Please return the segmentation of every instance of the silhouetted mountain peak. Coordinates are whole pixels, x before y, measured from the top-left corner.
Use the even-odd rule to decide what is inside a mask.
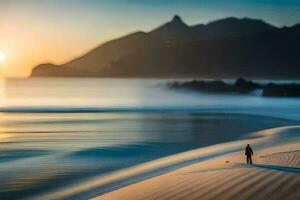
[[[169,30],[177,30],[184,29],[188,28],[188,24],[187,26],[183,21],[180,16],[176,15],[172,18],[172,20],[166,23],[160,27],[155,30],[159,30],[164,29]]]
[[[171,23],[176,24],[184,24],[184,23],[181,18],[180,16],[176,15],[175,15],[171,21]]]
[[[173,27],[179,28],[182,27],[188,27],[183,21],[180,16],[176,15],[175,15],[169,23],[167,23],[168,26]]]
[[[110,77],[172,77],[176,76],[185,77],[195,76],[208,77],[260,76],[261,77],[294,77],[299,78],[297,65],[300,66],[299,54],[297,50],[300,45],[300,24],[291,27],[283,28],[277,28],[261,20],[256,19],[231,17],[214,21],[210,23],[191,26],[185,24],[179,16],[175,15],[171,20],[150,32],[136,32],[128,35],[105,43],[84,55],[62,65],[53,65],[49,64],[37,66],[32,72],[32,76],[76,76],[85,77],[89,76]]]
[[[176,15],[172,18],[172,20],[164,24],[150,32],[151,35],[152,33],[152,36],[159,36],[159,37],[163,35],[168,35],[170,34],[174,36],[173,34],[180,34],[187,31],[189,28],[189,26],[183,22],[180,16]]]

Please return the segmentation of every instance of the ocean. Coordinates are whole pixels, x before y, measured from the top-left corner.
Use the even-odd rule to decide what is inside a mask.
[[[246,95],[227,95],[198,93],[189,91],[178,91],[167,88],[167,83],[173,80],[161,79],[120,79],[72,78],[31,78],[27,79],[12,79],[0,80],[0,199],[30,199],[86,182],[96,177],[100,178],[137,165],[190,150],[240,139],[252,132],[270,128],[300,124],[300,101],[296,98],[272,98],[261,97],[259,91]]]

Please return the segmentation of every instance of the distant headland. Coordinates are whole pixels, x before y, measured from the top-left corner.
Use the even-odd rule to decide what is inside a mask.
[[[32,70],[31,77],[112,77],[167,78],[188,77],[211,78],[233,78],[237,77],[275,79],[300,79],[300,23],[290,27],[278,28],[261,20],[246,18],[237,18],[231,17],[214,21],[207,24],[201,24],[190,26],[184,23],[180,17],[176,15],[172,20],[149,32],[137,32],[118,39],[113,40],[103,44],[82,56],[62,65],[56,65],[48,63],[39,65]]]
[[[167,85],[170,89],[189,90],[199,92],[213,93],[234,94],[248,94],[257,90],[262,90],[261,95],[264,97],[300,97],[300,84],[291,83],[285,84],[272,83],[270,82],[265,84],[261,84],[248,80],[242,78],[238,78],[234,83],[227,83],[221,80],[206,81],[202,80],[197,80],[178,82],[176,81],[168,83]]]

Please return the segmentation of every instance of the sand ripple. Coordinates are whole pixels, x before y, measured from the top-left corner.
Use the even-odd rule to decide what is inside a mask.
[[[264,200],[268,199],[277,200],[285,199],[290,200],[295,200],[300,199],[300,150],[289,150],[292,148],[282,148],[277,148],[275,153],[270,153],[273,149],[257,152],[261,156],[256,158],[257,164],[251,165],[243,164],[244,157],[239,154],[235,154],[225,158],[219,158],[190,166],[156,177],[120,189],[96,198],[96,200],[189,200],[236,200]],[[225,162],[226,159],[230,160],[229,164]]]

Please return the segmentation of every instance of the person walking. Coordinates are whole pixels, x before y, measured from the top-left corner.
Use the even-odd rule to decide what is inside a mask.
[[[245,149],[245,153],[247,160],[247,164],[252,164],[252,161],[253,151],[249,144],[248,143]]]

